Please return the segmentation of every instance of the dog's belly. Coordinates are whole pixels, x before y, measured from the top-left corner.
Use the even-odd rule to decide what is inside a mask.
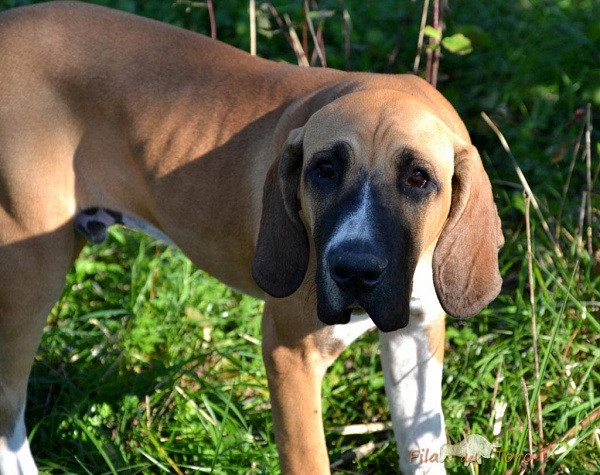
[[[83,209],[76,215],[74,223],[75,230],[81,234],[92,244],[100,244],[106,240],[108,227],[117,224],[138,231],[160,240],[171,246],[178,247],[175,241],[164,232],[145,220],[134,215],[99,207]],[[200,257],[199,262],[193,262],[200,267],[206,270],[234,290],[243,293],[259,298],[264,298],[262,291],[252,282],[248,284],[246,279],[239,275],[232,279],[222,275],[219,269],[214,269],[209,265],[204,265]],[[224,263],[222,267],[228,267]]]
[[[105,241],[108,227],[117,224],[123,225],[127,227],[144,233],[161,240],[169,245],[175,246],[175,243],[164,233],[154,226],[139,217],[103,208],[88,208],[78,213],[75,219],[75,229],[85,237],[90,242],[94,244],[98,244]]]

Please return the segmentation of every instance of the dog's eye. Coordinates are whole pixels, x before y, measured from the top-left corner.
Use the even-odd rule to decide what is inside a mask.
[[[316,167],[317,174],[319,178],[325,178],[332,179],[336,178],[336,173],[335,168],[331,162],[327,161],[323,161],[318,163]]]
[[[429,178],[426,172],[418,169],[413,171],[406,181],[409,186],[423,189],[426,187],[429,180]]]

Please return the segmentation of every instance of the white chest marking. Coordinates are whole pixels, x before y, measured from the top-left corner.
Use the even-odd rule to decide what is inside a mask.
[[[350,322],[346,324],[333,325],[332,338],[342,343],[346,347],[349,345],[360,336],[369,330],[375,327],[374,323],[366,313],[353,313]]]

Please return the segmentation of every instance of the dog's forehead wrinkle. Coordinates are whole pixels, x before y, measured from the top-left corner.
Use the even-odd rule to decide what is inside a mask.
[[[398,128],[400,118],[393,115],[389,115],[383,108],[379,114],[380,116],[376,122],[376,126],[373,132],[371,140],[373,150],[376,150],[386,143],[395,143],[394,139],[397,134],[394,129]]]
[[[353,155],[353,147],[345,138],[341,138],[325,144],[316,150],[312,155],[316,159],[328,157],[348,161],[352,161]]]
[[[415,111],[402,101],[392,100],[390,104],[377,102],[369,107],[362,109],[360,115],[355,114],[357,105],[351,101],[331,110],[321,111],[313,116],[307,127],[305,144],[315,153],[342,143],[346,145],[354,161],[366,164],[371,168],[377,167],[389,173],[394,162],[405,154],[416,158],[443,163],[444,168],[451,166],[453,157],[453,145],[447,130],[447,126],[426,107]]]

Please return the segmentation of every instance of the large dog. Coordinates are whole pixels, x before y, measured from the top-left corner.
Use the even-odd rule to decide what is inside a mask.
[[[26,439],[24,413],[28,376],[47,315],[62,291],[66,273],[87,240],[100,241],[111,223],[124,223],[163,234],[185,252],[193,262],[235,289],[266,300],[263,322],[263,354],[267,370],[281,468],[285,474],[320,474],[330,472],[321,415],[320,385],[327,368],[346,345],[374,325],[381,331],[381,354],[402,469],[405,473],[445,473],[443,464],[415,456],[422,448],[434,453],[445,441],[441,391],[445,312],[456,317],[470,317],[492,300],[500,290],[497,253],[503,239],[490,185],[477,152],[456,112],[438,92],[417,77],[367,74],[303,68],[262,60],[197,34],[111,10],[78,3],[54,2],[5,12],[0,17],[0,474],[5,475],[37,473]]]

